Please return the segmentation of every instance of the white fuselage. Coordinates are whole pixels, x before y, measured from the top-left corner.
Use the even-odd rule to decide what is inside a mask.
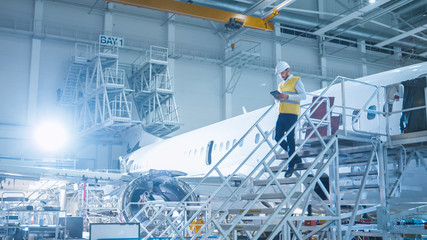
[[[128,160],[131,172],[146,172],[151,169],[179,171],[189,175],[204,175],[242,136],[269,107],[266,107],[235,117],[156,143],[145,146],[130,154]],[[427,74],[427,62],[376,74],[356,79],[363,82],[382,86],[386,86],[417,78],[418,77]],[[362,108],[366,101],[373,92],[374,88],[351,82],[345,82],[345,102],[347,107]],[[350,131],[358,130],[386,132],[386,118],[378,114],[374,120],[367,120],[364,112],[357,124],[352,124],[351,115],[345,118],[346,129]],[[375,105],[378,111],[382,111],[383,107],[386,102],[385,89],[380,87],[379,95],[374,97],[366,106]],[[273,109],[266,117],[261,126],[264,131],[270,131],[274,127],[277,116],[277,110]],[[336,84],[329,89],[326,96],[335,96],[335,105],[342,105],[342,84]],[[398,127],[400,115],[396,114],[390,117],[389,131],[397,135],[400,131]],[[242,144],[246,146],[251,145],[255,146],[256,134],[253,130],[252,136],[248,136]],[[249,147],[236,147],[236,153],[242,157],[247,156]],[[208,144],[213,141],[211,156],[212,161],[210,165],[206,164]],[[224,164],[221,171],[231,173],[236,166],[231,162],[228,164]],[[393,111],[401,109],[402,99],[393,105]],[[302,106],[311,103],[312,99],[310,94],[306,100],[301,102]],[[322,89],[312,93],[319,94],[324,90]],[[342,113],[342,109],[337,108],[336,113]],[[347,114],[351,114],[351,110],[347,109]],[[303,113],[303,107],[300,112]]]

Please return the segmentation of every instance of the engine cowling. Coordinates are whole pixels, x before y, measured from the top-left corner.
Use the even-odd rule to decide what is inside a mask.
[[[133,221],[143,222],[148,220],[150,216],[143,214],[138,214],[142,207],[144,202],[158,200],[180,202],[191,190],[190,186],[184,182],[175,178],[173,174],[167,171],[150,171],[150,172],[135,179],[130,183],[122,193],[121,202],[119,205],[122,211],[121,211],[126,222]],[[197,199],[196,194],[191,194],[187,201],[196,201]]]

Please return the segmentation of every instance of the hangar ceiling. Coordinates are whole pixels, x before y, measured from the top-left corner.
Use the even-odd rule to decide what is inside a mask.
[[[293,33],[297,36],[319,36],[325,41],[341,41],[351,43],[364,40],[368,47],[389,50],[396,47],[401,48],[404,53],[419,57],[427,57],[427,2],[422,0],[386,0],[368,1],[338,0],[322,1],[296,0],[282,9],[271,21],[280,24],[283,32]],[[247,14],[255,16],[262,16],[284,0],[277,1],[265,0],[258,1],[254,0],[217,0],[213,1],[201,0],[191,0],[192,3],[219,9]]]
[[[290,0],[180,0],[180,2],[196,5],[263,18],[276,7],[283,3],[290,2],[281,8],[279,14],[271,19],[271,22],[280,24],[280,32],[295,35],[292,39],[276,39],[283,45],[291,41],[297,41],[302,37],[319,38],[320,44],[332,42],[355,47],[363,40],[367,49],[383,52],[401,52],[403,56],[409,56],[425,62],[427,58],[427,2],[422,0]],[[214,28],[227,42],[249,29],[245,28],[230,31],[222,23],[205,25]],[[56,0],[54,2],[64,3],[74,5],[83,5],[92,9],[106,10],[108,2],[101,0],[82,1]],[[273,37],[271,32],[251,30],[251,34],[268,38]],[[114,10],[136,15],[135,9],[118,6]],[[145,2],[142,0],[130,0],[134,2]]]

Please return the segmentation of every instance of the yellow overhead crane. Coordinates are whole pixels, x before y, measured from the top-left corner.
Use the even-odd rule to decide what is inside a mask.
[[[242,26],[245,27],[259,30],[272,31],[274,30],[274,24],[268,21],[280,12],[276,10],[264,19],[226,11],[178,1],[172,0],[106,0],[106,1],[124,4],[139,7],[155,10],[203,19],[213,21],[224,23],[232,28],[238,28]]]

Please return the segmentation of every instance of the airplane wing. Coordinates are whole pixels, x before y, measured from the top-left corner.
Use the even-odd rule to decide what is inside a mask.
[[[94,179],[101,180],[119,180],[128,182],[132,180],[130,176],[124,173],[103,172],[97,171],[82,170],[70,169],[61,169],[42,167],[23,165],[22,161],[16,160],[9,160],[0,162],[0,176],[4,178],[10,178],[32,180],[37,180],[43,177],[66,178]]]

